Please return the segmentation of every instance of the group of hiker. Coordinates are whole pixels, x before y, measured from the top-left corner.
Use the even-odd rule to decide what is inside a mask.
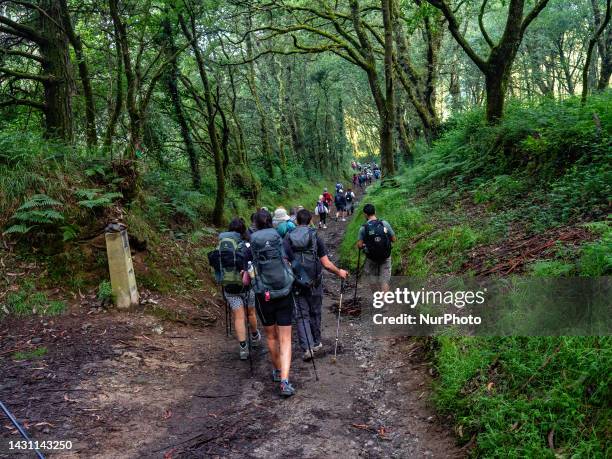
[[[366,186],[371,185],[373,180],[377,180],[381,178],[382,174],[380,169],[378,165],[373,162],[369,164],[363,164],[352,161],[352,169],[358,172],[353,174],[352,182],[354,187],[358,186],[362,189]]]
[[[322,195],[320,195],[315,208],[315,215],[319,216],[318,228],[327,229],[327,217],[330,212],[332,202],[335,208],[335,221],[346,221],[346,217],[354,213],[356,198],[355,194],[350,187],[344,192],[342,183],[338,182],[336,185],[336,191],[333,197],[325,187]]]
[[[338,267],[330,260],[325,242],[317,233],[317,226],[313,221],[313,214],[319,216],[318,228],[327,228],[326,221],[332,201],[335,206],[337,220],[345,221],[354,210],[355,195],[350,188],[345,192],[341,183],[337,183],[334,198],[325,188],[312,212],[300,206],[288,213],[284,207],[277,208],[272,215],[265,206],[252,214],[249,228],[242,218],[236,217],[229,224],[228,231],[220,233],[217,249],[209,253],[209,260],[231,313],[239,346],[239,356],[242,361],[251,358],[250,347],[259,347],[262,339],[258,326],[258,317],[263,328],[272,365],[271,378],[275,383],[280,383],[280,395],[287,397],[296,393],[289,379],[292,349],[292,323],[296,323],[298,340],[304,361],[311,360],[323,347],[321,340],[321,325],[323,294],[323,269],[345,280],[349,275],[348,271]],[[360,228],[358,246],[365,254],[364,272],[387,291],[391,272],[391,243],[396,239],[389,223],[377,219],[373,205],[367,203],[364,207],[365,224]]]

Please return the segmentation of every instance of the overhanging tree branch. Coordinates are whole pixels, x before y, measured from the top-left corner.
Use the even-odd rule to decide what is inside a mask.
[[[23,72],[19,72],[5,67],[0,67],[0,72],[9,75],[14,76],[21,79],[28,79],[43,82],[59,81],[59,78],[49,75],[35,75]]]
[[[483,0],[479,13],[478,18],[478,22],[480,30],[486,42],[489,46],[492,49],[495,45],[488,34],[484,25],[483,19],[486,6],[488,2],[488,0]]]
[[[0,55],[10,55],[22,57],[29,59],[35,60],[40,63],[44,63],[46,61],[42,57],[34,54],[23,51],[17,50],[13,50],[5,48],[0,48]]]
[[[455,15],[445,0],[427,0],[431,5],[439,9],[443,14],[447,20],[449,29],[454,38],[474,63],[478,66],[481,71],[486,72],[487,70],[487,62],[476,53],[459,29],[459,23]]]

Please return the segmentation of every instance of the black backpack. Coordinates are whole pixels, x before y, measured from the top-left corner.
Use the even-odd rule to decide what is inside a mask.
[[[338,206],[342,206],[346,204],[346,197],[344,193],[340,193],[338,192],[335,197],[335,205]]]
[[[363,225],[364,229],[364,242],[366,249],[365,253],[368,258],[378,263],[381,263],[388,259],[391,254],[391,239],[386,228],[381,220],[376,219],[368,222]]]
[[[282,239],[277,230],[272,228],[255,231],[251,236],[251,248],[256,275],[252,282],[254,292],[258,294],[263,294],[268,293],[271,299],[283,297],[287,296],[291,291],[294,280],[294,276],[283,250]]]
[[[322,277],[322,267],[319,258],[317,248],[317,235],[315,229],[304,226],[299,226],[288,235],[290,245],[294,254],[294,259],[292,263],[292,267],[295,278],[295,284],[303,290],[312,290],[320,285]]]
[[[352,192],[346,192],[345,198],[348,203],[352,202],[353,198]]]

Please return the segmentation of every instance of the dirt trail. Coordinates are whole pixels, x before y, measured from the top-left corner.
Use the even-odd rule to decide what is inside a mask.
[[[339,282],[326,273],[323,321],[323,344],[327,353],[316,360],[320,381],[316,382],[311,364],[294,355],[291,374],[298,395],[282,401],[269,377],[270,366],[263,348],[255,357],[255,375],[250,378],[249,363],[238,361],[235,340],[226,337],[223,322],[209,328],[165,322],[161,331],[159,319],[138,312],[102,314],[94,316],[73,315],[53,321],[32,320],[26,325],[0,325],[0,340],[3,349],[26,337],[25,332],[42,337],[50,352],[42,361],[16,362],[0,356],[0,398],[10,404],[18,418],[27,421],[32,436],[39,440],[72,440],[74,445],[72,451],[48,453],[48,457],[144,458],[257,457],[369,457],[434,458],[459,457],[466,455],[456,447],[448,427],[444,427],[427,405],[429,376],[427,364],[420,359],[418,344],[408,340],[371,339],[358,318],[342,317],[341,344],[337,364],[331,364],[336,318],[330,307],[338,300]],[[333,222],[322,232],[333,260],[347,223]],[[7,450],[8,442],[19,437],[4,426],[0,432],[0,458],[21,456]],[[186,307],[177,297],[158,300],[168,308]]]

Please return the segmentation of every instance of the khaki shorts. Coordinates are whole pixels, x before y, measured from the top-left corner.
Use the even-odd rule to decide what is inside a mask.
[[[366,257],[364,265],[364,271],[363,271],[366,281],[372,284],[389,284],[390,282],[392,267],[392,261],[390,257],[380,264]]]

